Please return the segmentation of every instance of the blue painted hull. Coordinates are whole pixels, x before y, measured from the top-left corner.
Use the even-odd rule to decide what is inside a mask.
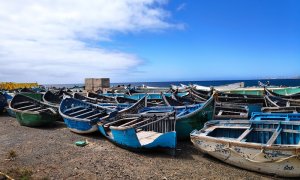
[[[94,132],[98,130],[97,126],[97,122],[101,120],[101,118],[108,116],[111,111],[107,109],[104,109],[96,105],[79,100],[72,98],[66,98],[61,102],[59,110],[60,115],[63,117],[65,123],[70,130],[76,133],[85,134]]]
[[[252,113],[251,119],[249,120],[254,121],[269,120],[286,121],[300,121],[300,113]]]
[[[176,137],[176,131],[165,133],[156,138],[153,142],[146,144],[142,145],[139,140],[138,137],[134,128],[127,129],[125,130],[121,130],[111,129],[111,131],[113,138],[107,135],[102,125],[98,125],[98,128],[102,135],[103,135],[108,139],[115,144],[124,148],[136,151],[150,150],[157,149],[175,149],[176,147],[177,142]]]

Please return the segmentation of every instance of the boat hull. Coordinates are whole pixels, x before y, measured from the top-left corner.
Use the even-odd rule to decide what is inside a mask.
[[[44,113],[33,113],[19,112],[15,112],[16,114],[16,118],[20,125],[24,126],[33,127],[45,126],[51,124],[57,120],[58,118],[58,116],[56,115],[52,115]]]
[[[97,125],[92,125],[90,122],[77,120],[72,120],[74,119],[64,117],[64,119],[63,117],[65,123],[69,129],[73,132],[80,134],[86,134],[96,132],[98,129]]]
[[[211,141],[201,137],[191,136],[191,140],[196,147],[201,151],[210,155],[220,160],[235,166],[246,169],[262,173],[280,176],[285,177],[300,177],[300,162],[299,157],[295,154],[295,150],[283,149],[269,149],[263,150],[263,148],[257,148],[245,145],[241,146],[241,145],[228,142],[223,142]]]
[[[190,134],[193,130],[198,129],[202,129],[205,123],[213,118],[214,114],[214,99],[211,98],[204,106],[200,111],[193,113],[187,116],[182,117],[178,117],[176,121],[176,128],[177,136],[178,140],[185,140],[190,138]]]

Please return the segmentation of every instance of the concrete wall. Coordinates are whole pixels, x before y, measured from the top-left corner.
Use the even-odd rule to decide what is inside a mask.
[[[91,91],[104,90],[110,87],[110,79],[108,78],[86,78],[85,81],[85,90],[87,91]]]

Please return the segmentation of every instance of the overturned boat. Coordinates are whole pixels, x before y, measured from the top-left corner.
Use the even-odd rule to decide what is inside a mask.
[[[218,121],[209,121],[202,130],[196,130],[191,133],[191,140],[195,146],[203,152],[232,165],[246,169],[263,173],[286,177],[300,177],[300,161],[299,157],[300,153],[299,149],[300,135],[300,121],[285,121],[263,120],[256,121],[236,120],[222,120]]]

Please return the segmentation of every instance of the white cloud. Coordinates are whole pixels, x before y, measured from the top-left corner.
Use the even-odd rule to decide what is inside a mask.
[[[185,9],[186,7],[186,3],[183,3],[179,5],[176,9],[177,11],[181,11]]]
[[[110,41],[114,33],[120,33],[163,30],[170,28],[180,28],[180,25],[169,23],[168,20],[170,13],[164,9],[164,5],[168,2],[165,0],[60,0],[24,0],[20,1],[14,0],[0,2],[0,81],[37,81],[40,83],[64,83],[83,82],[84,77],[110,77],[117,78],[127,73],[132,69],[140,65],[142,61],[137,55],[119,51],[106,49],[103,47],[94,45],[102,41]]]

